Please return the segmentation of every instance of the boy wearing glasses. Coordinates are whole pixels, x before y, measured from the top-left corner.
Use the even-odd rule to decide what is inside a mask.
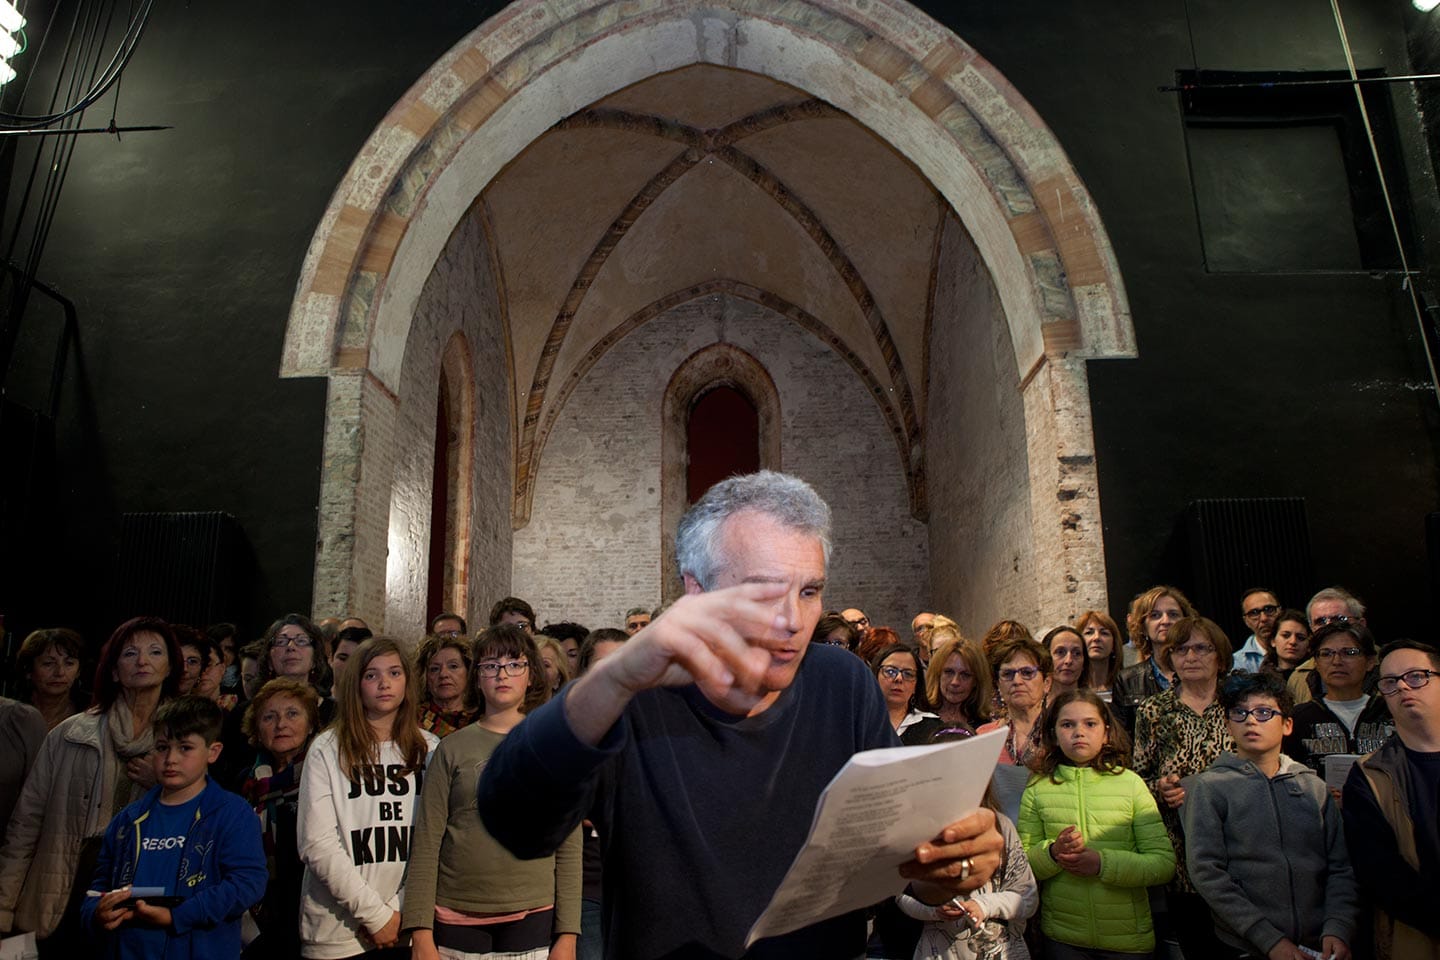
[[[1375,931],[1375,955],[1379,960],[1440,957],[1440,838],[1440,694],[1440,652],[1433,646],[1408,639],[1388,643],[1382,650],[1377,688],[1389,704],[1396,732],[1383,746],[1354,765],[1344,789],[1344,826],[1357,878],[1373,900]]]
[[[1312,639],[1312,650],[1324,687],[1324,696],[1298,704],[1293,712],[1293,730],[1284,741],[1285,754],[1324,775],[1324,760],[1330,755],[1364,754],[1378,749],[1395,730],[1384,696],[1366,694],[1364,681],[1375,662],[1376,645],[1368,628],[1358,622],[1336,622],[1320,628]]]
[[[1282,739],[1290,731],[1292,698],[1278,673],[1234,674],[1221,687],[1219,697],[1235,747],[1186,784],[1187,798],[1181,809],[1185,832],[1187,864],[1191,880],[1212,911],[1220,941],[1234,952],[1229,956],[1295,960],[1311,956],[1347,960],[1360,905],[1356,881],[1347,853],[1340,812],[1322,781],[1310,769],[1282,754]]]

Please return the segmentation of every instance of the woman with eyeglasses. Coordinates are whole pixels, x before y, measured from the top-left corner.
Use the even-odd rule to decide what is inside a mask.
[[[1206,769],[1222,752],[1235,750],[1218,693],[1220,679],[1231,670],[1234,649],[1221,627],[1205,617],[1184,617],[1168,629],[1167,641],[1157,652],[1160,667],[1173,671],[1174,685],[1140,704],[1136,714],[1132,769],[1145,780],[1154,795],[1177,857],[1176,875],[1167,888],[1166,895],[1173,932],[1187,960],[1201,960],[1226,955],[1215,936],[1211,913],[1187,876],[1180,809],[1186,799],[1182,779]]]
[[[858,629],[838,613],[830,612],[821,617],[812,634],[810,642],[827,644],[844,648],[855,653],[861,636]]]
[[[974,731],[988,720],[993,691],[989,667],[978,644],[967,641],[956,627],[946,624],[937,624],[931,632],[932,656],[926,675],[926,693],[945,728]]]
[[[476,774],[509,732],[530,712],[548,699],[551,691],[536,644],[523,630],[506,623],[484,630],[474,645],[474,683],[485,709],[481,719],[445,738],[436,752],[420,799],[405,891],[402,929],[411,931],[413,960],[438,960],[439,956],[473,958],[499,956],[528,960],[573,959],[580,927],[581,855],[580,829],[575,830],[551,858],[517,860],[487,832],[476,812]]]
[[[268,654],[261,662],[261,684],[277,677],[286,677],[310,684],[321,698],[321,726],[327,726],[335,715],[335,703],[330,697],[333,677],[329,664],[329,657],[322,633],[308,617],[294,612],[273,622],[262,637],[262,644]]]
[[[474,703],[471,676],[472,656],[469,644],[463,638],[432,636],[423,641],[417,654],[417,670],[425,685],[425,696],[421,704],[419,720],[422,727],[442,739],[475,721],[480,711]]]
[[[1319,628],[1314,637],[1314,655],[1324,686],[1324,696],[1296,705],[1292,715],[1292,733],[1284,739],[1283,752],[1290,758],[1307,765],[1324,776],[1326,757],[1336,754],[1367,754],[1378,749],[1394,731],[1394,723],[1384,696],[1366,694],[1365,679],[1375,663],[1376,644],[1368,628],[1359,622],[1337,623]]]
[[[1169,641],[1173,625],[1182,619],[1198,617],[1196,610],[1182,592],[1171,586],[1157,585],[1136,596],[1132,602],[1127,615],[1127,631],[1138,661],[1120,671],[1113,684],[1111,701],[1114,712],[1128,732],[1134,733],[1136,709],[1144,700],[1170,688],[1171,680],[1159,655]]]
[[[1027,766],[1036,761],[1042,739],[1042,719],[1046,708],[1053,666],[1050,654],[1045,647],[1032,640],[1016,638],[996,646],[993,657],[995,682],[1004,710],[1004,716],[981,727],[978,732],[983,733],[998,729],[1009,730],[999,758],[1000,765]]]
[[[895,643],[880,650],[872,662],[872,671],[877,678],[888,709],[892,727],[905,745],[919,745],[929,743],[931,736],[943,725],[933,711],[924,685],[919,682],[922,670],[917,653],[907,644]]]

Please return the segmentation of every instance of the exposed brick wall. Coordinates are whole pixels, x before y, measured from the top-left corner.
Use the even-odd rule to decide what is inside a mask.
[[[932,331],[926,449],[930,507],[931,581],[936,609],[956,619],[968,635],[979,636],[994,620],[1010,618],[1040,627],[1026,434],[1026,415],[1008,329],[991,278],[964,230],[952,215],[947,218],[939,260]]]
[[[353,502],[339,489],[322,491],[322,518],[332,517],[322,528],[322,560],[328,550],[334,562],[317,565],[316,615],[351,613],[364,617],[374,627],[410,640],[421,635],[425,627],[435,428],[443,348],[458,330],[469,345],[475,398],[471,437],[474,467],[471,476],[467,613],[480,610],[508,589],[511,560],[511,441],[507,364],[499,306],[486,237],[477,217],[462,220],[426,284],[408,333],[398,394],[391,394],[372,377],[359,372],[350,377],[332,377],[332,392],[340,385],[359,396],[340,405],[332,398],[326,456],[349,467],[325,474],[355,483]]]
[[[809,480],[831,505],[835,516],[835,548],[826,605],[862,605],[874,622],[906,627],[913,612],[928,606],[928,547],[925,526],[909,515],[906,489],[895,443],[878,408],[845,362],[821,342],[778,314],[747,301],[718,294],[684,304],[657,317],[616,344],[587,374],[558,420],[541,459],[530,523],[514,534],[514,590],[534,604],[541,622],[568,617],[593,626],[618,625],[625,607],[656,602],[660,595],[661,406],[666,385],[673,373],[695,352],[723,339],[764,363],[778,390],[782,411],[782,467]]]

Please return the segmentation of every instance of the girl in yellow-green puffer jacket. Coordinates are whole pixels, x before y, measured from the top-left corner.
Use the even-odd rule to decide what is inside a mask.
[[[1095,956],[1100,952],[1149,956],[1156,946],[1146,888],[1169,880],[1175,871],[1175,855],[1153,798],[1143,781],[1122,765],[1129,752],[1125,733],[1114,721],[1108,708],[1092,691],[1082,689],[1061,694],[1045,713],[1043,734],[1044,755],[1022,798],[1018,826],[1019,835],[1041,890],[1040,926],[1054,948],[1048,956],[1063,958]]]

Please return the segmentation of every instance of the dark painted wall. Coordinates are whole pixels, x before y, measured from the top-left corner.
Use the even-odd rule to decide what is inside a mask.
[[[308,607],[323,422],[324,383],[277,379],[281,342],[301,258],[334,187],[373,126],[428,65],[500,5],[480,2],[408,3],[318,1],[302,4],[161,6],[122,88],[121,122],[175,124],[174,131],[81,142],[40,274],[80,305],[80,350],[67,370],[56,444],[54,538],[4,549],[0,602],[14,630],[63,619],[96,631],[109,622],[116,517],[129,510],[219,509],[238,516],[254,566],[233,614],[253,630],[275,613]],[[1186,583],[1189,573],[1179,521],[1186,502],[1197,497],[1295,495],[1307,498],[1319,582],[1346,582],[1371,601],[1381,633],[1418,629],[1428,616],[1422,520],[1437,502],[1437,412],[1409,304],[1395,278],[1354,275],[1214,275],[1204,271],[1177,97],[1156,91],[1182,69],[1337,69],[1345,66],[1328,9],[1279,0],[1112,1],[1100,4],[1015,0],[960,4],[931,1],[923,5],[1000,68],[1052,126],[1096,200],[1126,277],[1141,357],[1090,364],[1113,608],[1156,579]],[[1407,72],[1400,2],[1349,2],[1343,6],[1359,66]],[[1397,89],[1425,262],[1432,260],[1435,191],[1406,87]],[[12,446],[0,452],[8,466],[28,454]]]
[[[1430,634],[1432,599],[1426,596],[1424,514],[1437,508],[1437,408],[1410,300],[1394,275],[1206,274],[1190,184],[1179,99],[1156,88],[1174,83],[1176,70],[1344,70],[1346,63],[1329,7],[1267,0],[1238,4],[1215,0],[1158,3],[1060,4],[1025,0],[1002,4],[965,4],[964,15],[939,15],[1004,72],[1050,125],[1088,185],[1114,244],[1131,303],[1140,357],[1133,361],[1100,361],[1089,364],[1112,610],[1121,614],[1130,596],[1153,582],[1169,580],[1188,590],[1189,562],[1180,520],[1188,500],[1206,497],[1304,496],[1308,506],[1317,586],[1343,582],[1369,602],[1381,639],[1403,631]],[[1351,2],[1341,4],[1357,66],[1407,74],[1400,2]],[[1411,194],[1416,207],[1426,288],[1435,289],[1435,182],[1405,85],[1394,90],[1409,152]],[[1228,626],[1238,611],[1225,610],[1216,618]]]
[[[232,615],[253,632],[281,612],[309,609],[324,415],[324,381],[278,379],[281,345],[302,258],[334,188],[377,121],[432,62],[497,8],[499,3],[272,3],[160,5],[121,86],[119,123],[174,125],[171,131],[80,139],[39,275],[79,305],[79,347],[67,371],[56,436],[54,540],[5,545],[0,604],[11,632],[67,621],[102,637],[122,612],[112,608],[119,513],[135,511],[222,510],[237,516],[248,566]],[[90,114],[101,126],[108,117],[108,102]],[[21,149],[16,168],[28,170],[29,150]],[[6,448],[2,461],[13,465],[20,454]]]

